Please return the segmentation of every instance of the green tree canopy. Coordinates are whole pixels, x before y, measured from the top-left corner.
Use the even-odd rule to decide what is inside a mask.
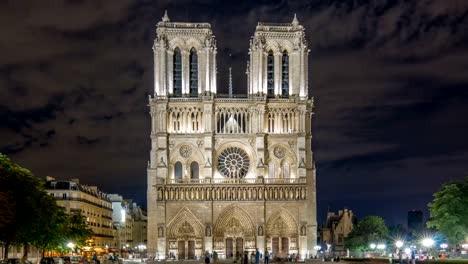
[[[446,236],[450,244],[458,244],[468,239],[468,176],[464,180],[445,184],[434,195],[434,200],[428,204],[431,218],[427,223],[427,227],[434,227]]]
[[[44,185],[44,181],[36,177],[28,170],[21,167],[14,163],[6,156],[0,153],[0,244],[4,246],[5,250],[4,256],[8,258],[8,246],[13,245],[22,246],[26,247],[32,244],[43,251],[48,250],[63,249],[67,242],[72,242],[78,246],[84,245],[86,240],[92,235],[92,231],[87,226],[84,218],[80,212],[73,212],[67,215],[63,207],[58,206],[54,197],[50,196],[45,190]]]
[[[351,250],[356,251],[364,251],[369,250],[369,245],[372,243],[379,243],[385,241],[389,235],[389,231],[385,223],[383,218],[376,216],[367,216],[360,221],[353,228],[352,232],[345,239],[345,247]]]

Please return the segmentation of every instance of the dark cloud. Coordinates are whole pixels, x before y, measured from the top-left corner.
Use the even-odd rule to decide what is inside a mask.
[[[462,119],[468,113],[468,45],[468,1],[427,0],[419,1],[368,0],[256,1],[114,1],[110,4],[96,0],[6,1],[0,3],[1,56],[0,67],[0,150],[40,176],[51,175],[61,178],[79,178],[85,183],[98,185],[107,192],[118,192],[142,202],[145,198],[146,169],[150,146],[150,123],[146,97],[153,92],[153,53],[151,49],[155,35],[155,26],[166,8],[172,21],[210,22],[218,41],[218,90],[227,93],[227,74],[229,66],[233,68],[234,88],[238,94],[246,91],[246,64],[250,39],[258,22],[290,22],[295,12],[306,29],[309,47],[309,91],[315,98],[315,114],[313,118],[313,149],[317,164],[319,214],[322,219],[328,206],[333,210],[346,205],[361,215],[380,214],[395,222],[402,222],[406,209],[423,208],[441,183],[466,175],[468,125]]]

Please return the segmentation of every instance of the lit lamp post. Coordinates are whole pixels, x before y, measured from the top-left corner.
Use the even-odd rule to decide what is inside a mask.
[[[423,246],[427,249],[428,253],[428,258],[430,255],[429,251],[432,246],[434,245],[434,240],[431,238],[426,238],[421,241],[421,242]]]
[[[73,250],[75,246],[74,243],[70,242],[68,242],[66,246],[69,248],[70,248],[70,255],[73,255]]]

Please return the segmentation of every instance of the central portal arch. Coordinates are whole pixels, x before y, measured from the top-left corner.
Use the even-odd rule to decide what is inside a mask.
[[[222,257],[227,258],[237,257],[238,255],[242,255],[245,250],[250,252],[255,250],[255,243],[256,239],[255,234],[255,225],[248,213],[243,209],[235,205],[232,205],[223,210],[223,212],[219,215],[214,228],[214,250],[218,251]]]

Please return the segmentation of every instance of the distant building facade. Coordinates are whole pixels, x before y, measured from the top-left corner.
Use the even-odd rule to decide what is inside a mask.
[[[46,186],[46,191],[56,199],[58,205],[65,208],[66,212],[79,211],[86,219],[86,223],[92,230],[94,235],[87,246],[92,248],[92,250],[99,251],[111,247],[115,244],[114,238],[115,232],[112,221],[112,205],[106,194],[102,192],[95,186],[89,186],[80,184],[78,179],[66,180],[57,180],[51,177],[47,177]]]
[[[407,221],[408,231],[418,231],[422,230],[424,226],[423,223],[423,212],[420,210],[409,210],[407,216]]]
[[[352,211],[347,209],[343,210],[339,210],[337,215],[335,212],[328,212],[327,219],[325,224],[321,230],[320,237],[323,245],[331,245],[333,251],[345,251],[344,240],[352,230],[355,222],[355,218]]]
[[[259,22],[250,41],[249,58],[247,65],[247,94],[225,96],[218,94],[216,56],[217,52],[216,41],[209,23],[187,23],[171,22],[166,14],[157,26],[157,36],[153,46],[155,79],[154,96],[150,96],[151,130],[151,150],[148,168],[148,254],[162,258],[173,256],[183,259],[200,257],[207,251],[217,251],[220,258],[229,258],[245,252],[253,252],[257,247],[262,254],[266,250],[277,256],[284,257],[290,254],[298,254],[302,257],[315,254],[316,238],[316,189],[315,170],[311,147],[311,122],[313,102],[308,93],[308,49],[304,29],[295,16],[291,23],[275,24]]]

